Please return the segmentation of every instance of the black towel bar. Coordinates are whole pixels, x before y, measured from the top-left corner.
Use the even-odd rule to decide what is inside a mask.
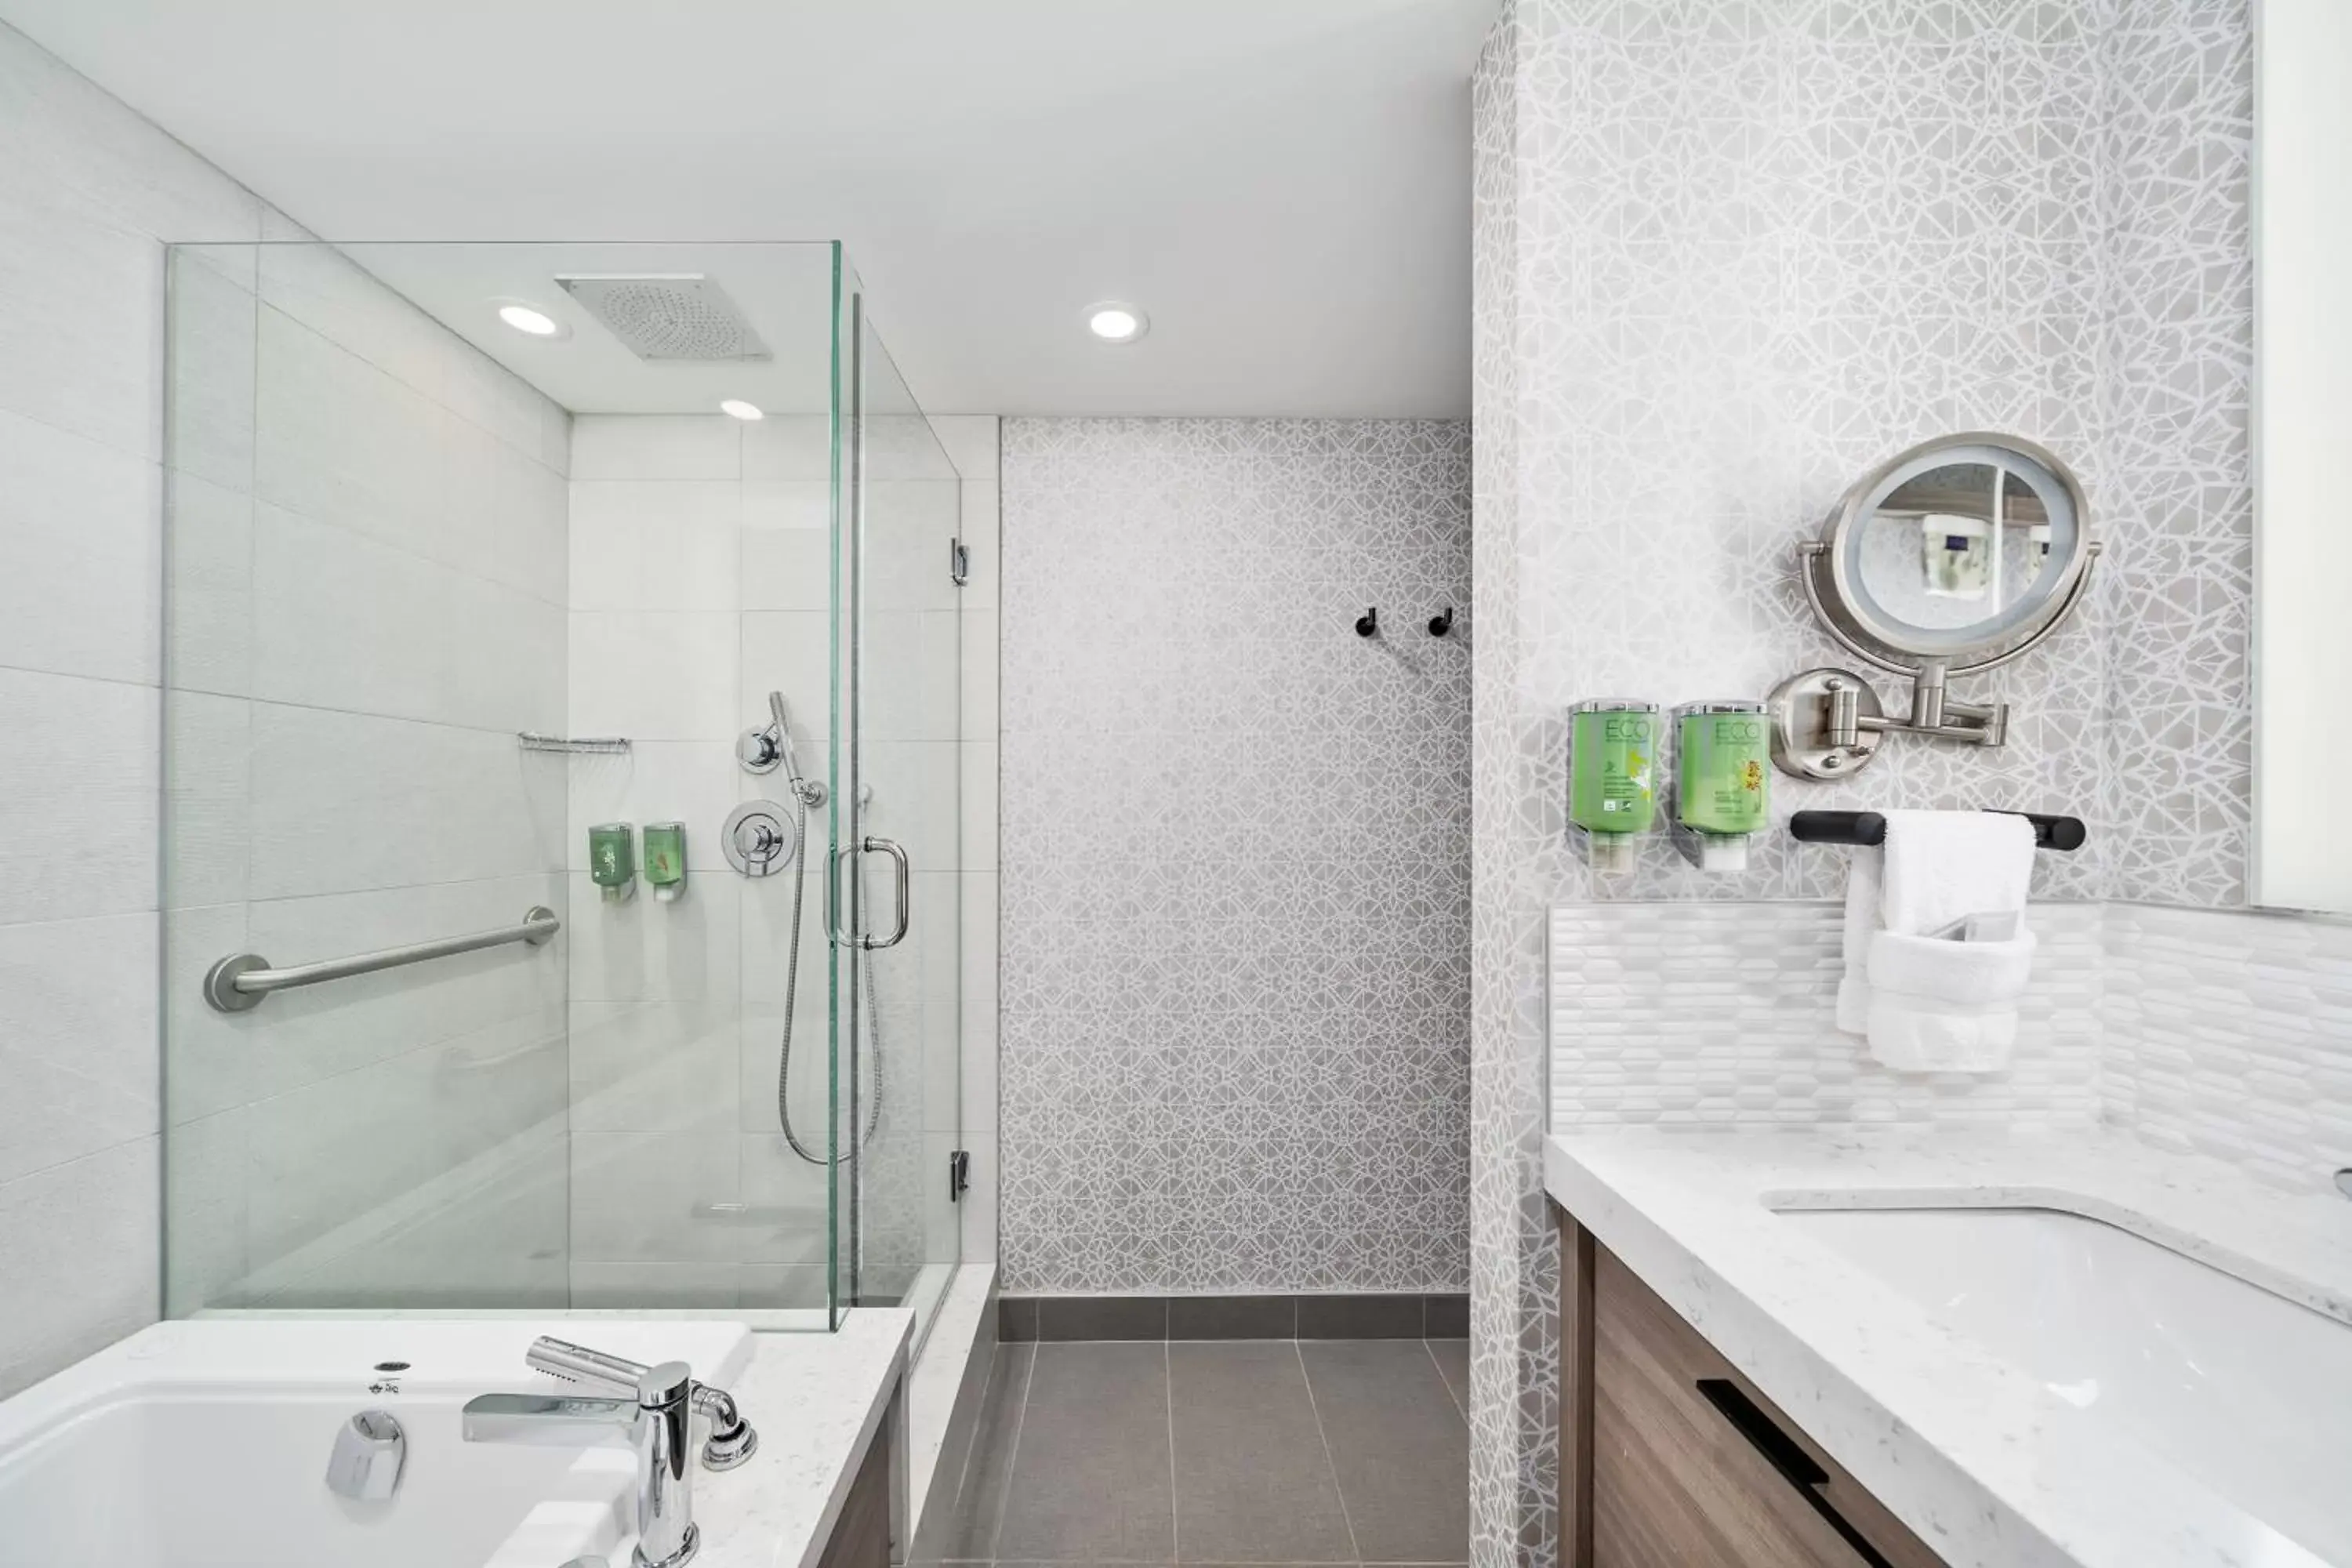
[[[1801,810],[1792,814],[1789,826],[1791,837],[1801,842],[1868,846],[1883,844],[1887,822],[1882,814],[1865,811]],[[2069,852],[2078,849],[2087,839],[2087,831],[2082,820],[2071,816],[2025,813],[2004,813],[2024,816],[2032,825],[2036,847]]]

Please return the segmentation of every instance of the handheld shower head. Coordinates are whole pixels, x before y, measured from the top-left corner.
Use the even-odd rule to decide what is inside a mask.
[[[788,711],[781,690],[771,690],[769,700],[776,752],[795,795],[805,805],[821,806],[825,803],[827,792],[825,784],[803,779],[798,765],[796,749],[791,736]]]

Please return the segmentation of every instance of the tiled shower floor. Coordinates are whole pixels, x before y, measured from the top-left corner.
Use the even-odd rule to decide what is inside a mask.
[[[1006,1342],[999,1346],[949,1530],[929,1554],[956,1563],[1454,1563],[1467,1556],[1467,1341],[1355,1340],[1190,1342]]]

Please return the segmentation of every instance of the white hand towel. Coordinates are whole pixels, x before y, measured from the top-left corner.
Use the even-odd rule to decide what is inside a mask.
[[[1884,849],[1857,848],[1850,870],[1844,934],[1845,972],[1838,994],[1838,1026],[1868,1037],[1874,1058],[1908,1071],[1991,1071],[2005,1065],[2016,1034],[2016,1003],[2030,975],[2034,940],[2022,922],[2034,852],[2032,825],[2013,815],[1968,812],[1889,812]],[[2015,935],[2001,941],[1962,942],[1941,934],[1982,915],[2014,915]]]
[[[2032,879],[2035,849],[2032,825],[2022,816],[2006,813],[1966,811],[1893,811],[1886,814],[1880,927],[1888,931],[1924,936],[1943,931],[1970,915],[2023,911]]]
[[[1854,1036],[1867,1034],[1869,1011],[1868,957],[1871,936],[1880,929],[1883,851],[1878,846],[1856,846],[1850,858],[1843,929],[1843,971],[1837,994],[1837,1027]]]

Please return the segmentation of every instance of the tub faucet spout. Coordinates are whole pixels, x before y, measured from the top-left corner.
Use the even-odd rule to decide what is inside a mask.
[[[486,1394],[468,1401],[462,1413],[465,1441],[572,1447],[625,1437],[635,1449],[637,1462],[636,1544],[633,1568],[684,1568],[698,1549],[698,1533],[691,1519],[690,1431],[696,1385],[686,1363],[671,1362],[643,1369],[632,1397],[595,1397],[542,1394]]]

